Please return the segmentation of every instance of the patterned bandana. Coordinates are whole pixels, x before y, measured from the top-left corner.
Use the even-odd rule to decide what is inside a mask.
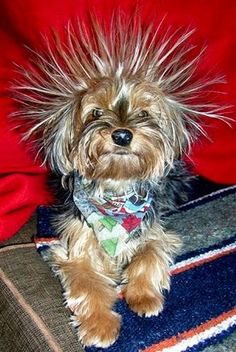
[[[127,242],[137,234],[140,229],[142,221],[147,211],[149,210],[152,199],[149,193],[143,194],[137,194],[133,189],[122,195],[116,195],[106,191],[102,196],[89,196],[86,190],[86,183],[75,173],[73,200],[84,217],[88,225],[93,228],[95,234],[100,244],[110,257],[117,257],[125,248]]]

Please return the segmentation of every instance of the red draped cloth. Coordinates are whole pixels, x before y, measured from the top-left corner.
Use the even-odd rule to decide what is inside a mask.
[[[25,45],[36,48],[42,40],[42,35],[48,32],[51,28],[62,29],[68,21],[78,17],[83,18],[91,10],[104,19],[108,19],[114,8],[118,7],[133,16],[135,1],[121,0],[117,1],[107,0],[43,0],[39,1],[29,0],[1,0],[0,5],[0,119],[0,239],[4,240],[15,234],[31,215],[39,204],[47,204],[50,198],[45,182],[47,170],[34,161],[34,154],[20,141],[20,137],[9,120],[8,115],[13,109],[13,100],[9,97],[7,90],[11,81],[16,77],[13,62],[21,65],[27,62],[27,52]],[[166,22],[172,24],[173,28],[186,27],[197,29],[194,39],[201,47],[206,43],[208,47],[206,59],[204,63],[206,68],[216,67],[218,72],[225,74],[228,82],[222,89],[226,94],[221,97],[220,104],[236,105],[236,0],[200,0],[196,1],[176,0],[140,0],[140,15],[149,22],[150,15],[160,19],[167,14]],[[210,140],[202,138],[200,142],[194,145],[190,157],[194,172],[216,182],[224,184],[231,184],[236,183],[236,142],[235,129],[219,121],[213,121],[206,127]],[[230,118],[235,119],[235,108],[232,106]]]

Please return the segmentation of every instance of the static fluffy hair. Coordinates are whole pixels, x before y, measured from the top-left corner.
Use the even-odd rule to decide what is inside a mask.
[[[153,117],[152,124],[146,134],[146,143],[151,137],[160,140],[159,145],[163,155],[163,161],[159,168],[158,172],[169,166],[172,167],[175,156],[181,154],[190,144],[197,132],[205,133],[198,122],[199,117],[221,118],[219,107],[209,102],[202,102],[201,98],[206,95],[214,84],[219,83],[221,79],[196,79],[196,69],[201,56],[201,52],[194,56],[197,48],[188,41],[194,30],[181,33],[181,29],[173,32],[169,28],[164,32],[162,23],[155,31],[151,26],[144,28],[139,20],[130,20],[120,14],[113,17],[108,27],[103,26],[93,19],[89,28],[85,24],[68,25],[63,42],[56,33],[53,40],[45,39],[47,44],[45,52],[34,52],[32,63],[23,73],[24,79],[15,87],[18,92],[17,97],[23,107],[19,114],[28,124],[25,138],[31,137],[39,144],[39,150],[43,152],[45,160],[49,162],[51,168],[66,176],[75,166],[73,162],[79,163],[83,174],[84,165],[92,166],[88,155],[81,156],[82,160],[73,160],[80,142],[81,153],[89,148],[90,137],[88,131],[82,134],[79,143],[76,134],[81,131],[91,111],[98,104],[102,105],[105,101],[93,101],[93,95],[101,96],[109,101],[110,106],[105,107],[111,110],[123,100],[134,100],[127,108],[127,112],[135,117],[132,122],[144,130],[150,120],[145,117],[137,119],[139,109],[138,100],[141,96],[143,107],[147,106],[149,115]],[[96,124],[96,128],[100,130],[113,124],[109,115]],[[88,129],[92,135],[93,124]],[[86,133],[87,138],[83,138]]]

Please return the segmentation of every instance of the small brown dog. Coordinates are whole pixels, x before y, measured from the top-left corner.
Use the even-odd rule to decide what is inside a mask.
[[[30,68],[24,70],[24,78],[17,88],[17,100],[24,104],[19,114],[29,121],[28,138],[34,137],[51,169],[60,177],[62,187],[58,193],[62,203],[55,227],[60,236],[60,244],[53,249],[53,259],[65,290],[66,303],[74,315],[74,323],[79,326],[79,338],[85,346],[107,347],[117,339],[120,327],[120,316],[112,310],[117,294],[116,289],[117,283],[122,284],[122,293],[131,309],[138,314],[146,316],[157,315],[163,308],[163,291],[170,288],[169,265],[181,242],[174,233],[165,232],[161,218],[164,210],[173,205],[176,198],[181,197],[186,175],[179,159],[189,146],[196,132],[203,132],[197,119],[203,115],[219,119],[219,109],[211,103],[202,104],[197,101],[217,80],[206,81],[204,85],[198,80],[194,81],[195,69],[200,56],[189,59],[189,54],[195,50],[189,43],[190,31],[179,36],[179,31],[162,35],[159,27],[154,33],[151,27],[144,30],[138,21],[130,21],[120,15],[114,17],[109,28],[104,28],[94,21],[90,29],[80,24],[74,29],[69,25],[64,42],[56,35],[53,43],[47,45],[46,54],[36,53]]]

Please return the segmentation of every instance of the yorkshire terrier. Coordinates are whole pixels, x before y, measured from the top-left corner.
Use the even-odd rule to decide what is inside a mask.
[[[162,218],[163,212],[174,205],[175,201],[182,197],[184,185],[188,177],[180,158],[188,149],[197,132],[204,132],[198,120],[203,116],[220,118],[218,107],[208,102],[202,104],[201,99],[218,80],[206,80],[202,83],[195,73],[199,59],[194,46],[189,43],[192,32],[169,31],[163,33],[161,24],[155,32],[151,26],[145,28],[138,20],[128,20],[119,16],[111,21],[110,26],[103,26],[94,21],[89,28],[82,24],[69,25],[63,40],[56,33],[47,43],[45,52],[34,53],[34,59],[24,71],[24,77],[17,88],[17,100],[23,104],[20,113],[29,127],[25,137],[35,140],[44,156],[44,160],[60,178],[61,186],[59,196],[62,200],[58,217],[55,221],[55,228],[60,237],[60,244],[53,248],[53,259],[65,291],[66,303],[73,313],[80,341],[87,346],[107,347],[114,343],[119,333],[121,318],[112,308],[117,298],[117,285],[121,283],[121,292],[129,307],[140,316],[158,315],[163,310],[164,292],[170,288],[169,266],[178,250],[181,242],[177,235],[164,229]]]

